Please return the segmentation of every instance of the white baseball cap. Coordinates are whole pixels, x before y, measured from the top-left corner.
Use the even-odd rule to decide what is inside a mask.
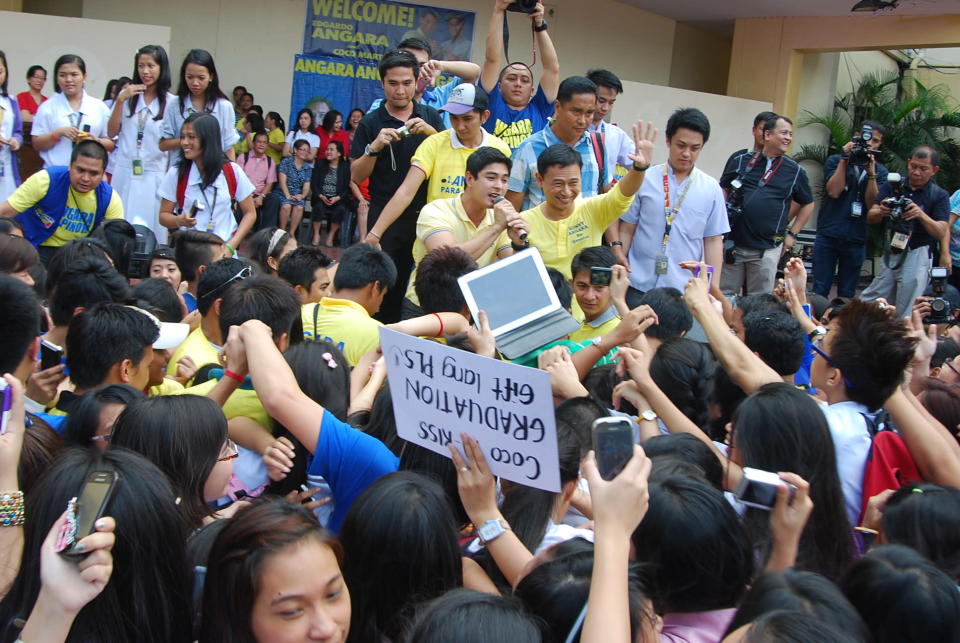
[[[460,115],[464,114],[472,110],[477,110],[484,111],[488,109],[489,101],[487,93],[481,88],[475,85],[468,83],[463,83],[456,86],[451,93],[447,103],[439,109],[451,114]]]

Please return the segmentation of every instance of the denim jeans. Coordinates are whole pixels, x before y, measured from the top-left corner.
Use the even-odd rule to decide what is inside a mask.
[[[861,271],[866,255],[866,245],[853,243],[840,239],[817,234],[813,250],[813,292],[828,297],[836,273],[838,285],[837,292],[838,297],[852,298],[855,293]]]

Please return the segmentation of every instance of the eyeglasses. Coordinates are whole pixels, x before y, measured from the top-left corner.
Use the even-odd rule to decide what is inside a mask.
[[[221,450],[218,462],[226,462],[238,458],[238,450],[237,446],[233,440],[228,438]]]
[[[957,357],[950,357],[952,358],[945,359],[943,363],[946,366],[959,378],[960,378],[960,372],[955,366],[954,368],[953,362]]]
[[[112,437],[112,432],[104,435],[96,435],[90,438],[92,442],[97,442],[101,441],[109,443]]]
[[[832,367],[842,371],[833,359],[821,348],[823,340],[823,337],[819,337],[811,343],[811,347],[814,352],[822,358],[823,358],[826,363]],[[847,388],[853,388],[852,382],[843,374],[843,381]]]
[[[198,299],[204,299],[208,297],[237,280],[243,280],[251,276],[253,272],[252,266],[247,265],[231,278],[205,293],[198,295]]]

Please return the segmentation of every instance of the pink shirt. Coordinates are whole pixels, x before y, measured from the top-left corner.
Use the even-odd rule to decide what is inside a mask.
[[[661,636],[661,643],[718,643],[722,640],[726,630],[736,613],[736,608],[689,613],[669,613],[664,615]]]
[[[261,158],[251,152],[248,157],[246,154],[238,155],[237,162],[243,170],[254,186],[254,194],[260,195],[264,194],[264,189],[266,185],[276,183],[277,179],[276,166],[265,153]]]

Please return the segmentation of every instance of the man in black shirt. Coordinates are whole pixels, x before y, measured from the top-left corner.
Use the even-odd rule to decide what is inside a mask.
[[[727,295],[770,293],[773,289],[778,261],[783,251],[790,249],[812,213],[813,199],[806,173],[796,161],[786,154],[793,137],[792,121],[784,116],[776,116],[765,123],[763,128],[764,148],[758,152],[745,151],[729,160],[720,181],[730,203],[738,203],[741,213],[731,213],[731,231],[728,237],[726,262],[721,279],[721,290]]]
[[[358,184],[368,177],[371,197],[368,224],[370,230],[385,206],[400,186],[410,167],[410,162],[417,148],[427,137],[445,128],[437,110],[414,101],[419,68],[416,58],[407,51],[395,51],[385,54],[378,67],[386,98],[379,107],[365,116],[358,126],[351,148],[351,178]],[[370,232],[366,241],[382,248],[393,260],[397,269],[397,282],[385,297],[377,318],[386,323],[399,321],[401,304],[413,265],[412,248],[416,233],[416,222],[419,211],[425,203],[427,186],[425,181],[414,198],[380,240]]]
[[[885,248],[883,267],[881,271],[861,294],[860,299],[871,300],[881,297],[896,304],[898,316],[910,315],[914,300],[923,294],[928,282],[931,259],[931,246],[945,236],[950,214],[948,193],[932,179],[939,170],[939,153],[929,145],[915,148],[907,162],[908,176],[902,181],[902,193],[913,202],[903,210],[902,219],[913,224],[908,239],[893,237],[890,244],[902,246],[903,252],[891,253]],[[895,183],[889,179],[880,189],[868,214],[868,222],[873,223],[882,220],[889,226],[891,211],[888,200],[892,195]]]

